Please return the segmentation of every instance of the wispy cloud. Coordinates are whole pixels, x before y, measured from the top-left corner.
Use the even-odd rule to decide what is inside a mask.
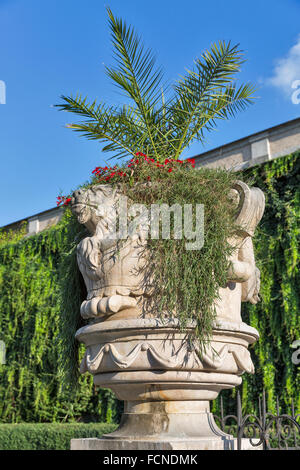
[[[290,96],[293,92],[292,84],[297,80],[300,80],[300,34],[297,41],[297,42],[288,52],[286,56],[281,58],[277,59],[273,72],[273,75],[265,81],[267,84],[272,85],[282,90],[286,95]]]

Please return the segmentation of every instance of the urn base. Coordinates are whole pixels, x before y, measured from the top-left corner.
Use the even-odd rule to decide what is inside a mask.
[[[162,402],[154,401],[152,402],[126,402],[124,411],[119,428],[111,434],[103,435],[101,439],[94,438],[82,439],[72,439],[71,444],[71,450],[109,450],[113,451],[124,450],[237,450],[237,439],[230,435],[225,433],[218,428],[212,415],[209,411],[209,401],[166,401]],[[248,439],[242,439],[242,449],[255,449]]]
[[[183,451],[208,450],[237,450],[238,448],[237,439],[233,437],[223,438],[221,437],[217,438],[205,438],[193,440],[185,440],[177,439],[149,441],[145,440],[123,440],[91,438],[75,439],[71,439],[71,450],[85,450],[108,451],[133,451],[137,450],[150,451],[173,450]],[[241,444],[241,450],[262,450],[262,445],[253,447],[249,439],[242,439]]]
[[[125,405],[119,428],[114,432],[99,439],[72,440],[72,449],[83,449],[116,450],[127,449],[136,450],[175,449],[179,450],[224,449],[237,449],[236,439],[220,430],[217,426],[209,409],[209,401],[216,399],[221,390],[234,388],[242,382],[241,375],[245,372],[253,372],[253,365],[247,347],[256,341],[258,334],[256,330],[243,323],[220,321],[214,326],[211,343],[203,352],[196,341],[191,345],[187,338],[188,333],[193,333],[194,323],[189,324],[187,332],[180,331],[177,319],[162,320],[145,318],[96,323],[82,328],[78,331],[76,337],[87,346],[86,353],[81,366],[81,372],[91,372],[94,377],[94,384],[99,387],[111,389],[119,400],[123,400]]]

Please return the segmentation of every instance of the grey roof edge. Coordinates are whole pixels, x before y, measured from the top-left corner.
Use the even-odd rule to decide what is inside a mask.
[[[10,227],[16,226],[35,218],[41,216],[45,215],[52,212],[57,213],[61,212],[64,209],[61,207],[56,206],[51,208],[34,214],[20,219],[16,221],[10,223],[0,227],[0,229],[10,230]]]
[[[194,156],[198,164],[200,159],[206,163],[209,158],[210,154],[215,153],[222,150],[221,149],[233,147],[251,139],[251,141],[256,140],[256,137],[260,137],[273,131],[277,131],[284,128],[288,127],[292,128],[295,126],[300,125],[300,117],[293,119],[254,133],[214,148]],[[53,207],[44,211],[39,212],[29,216],[10,223],[0,227],[2,229],[8,230],[19,225],[23,222],[25,222],[36,217],[40,217],[47,214],[53,212],[58,213],[64,209],[60,206],[61,207]],[[259,164],[263,164],[271,160],[267,159],[261,159],[263,160],[251,161],[247,161],[233,168],[233,170],[239,171]],[[293,149],[287,149],[287,152],[283,154],[274,155],[272,160],[283,156],[284,155],[292,152],[298,150],[297,148]]]
[[[204,159],[210,155],[208,154],[214,153],[222,149],[237,145],[243,142],[251,139],[256,140],[255,138],[262,136],[270,132],[285,128],[286,127],[292,127],[300,125],[300,117],[287,121],[286,121],[277,125],[272,126],[261,131],[258,131],[227,143],[221,145],[196,155],[192,158],[199,159]]]

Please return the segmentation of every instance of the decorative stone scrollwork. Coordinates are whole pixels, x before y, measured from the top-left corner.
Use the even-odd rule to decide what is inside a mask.
[[[150,283],[145,281],[144,269],[147,257],[147,244],[142,231],[138,231],[120,242],[117,236],[116,219],[119,209],[120,192],[108,185],[97,185],[88,189],[75,191],[72,197],[72,211],[77,217],[79,222],[85,225],[91,234],[80,242],[77,248],[77,255],[78,265],[84,279],[87,290],[87,299],[81,304],[81,314],[83,318],[106,318],[122,310],[130,310],[132,314],[140,315],[144,296],[149,296],[151,291]]]
[[[201,354],[198,348],[189,353],[188,360],[186,357],[186,351],[183,355],[180,350],[175,354],[171,355],[169,349],[164,353],[149,342],[144,341],[137,344],[127,353],[121,354],[113,343],[108,343],[101,346],[88,346],[80,368],[80,372],[84,373],[88,371],[93,374],[122,369],[131,370],[156,369],[166,370],[170,369],[187,370],[206,370],[210,368],[214,370],[222,370],[226,361],[231,364],[233,358],[235,362],[240,374],[245,372],[254,373],[254,368],[250,354],[245,347],[238,345],[232,345],[224,344],[218,352],[211,348],[209,354],[208,352]],[[232,355],[231,359],[228,355]]]
[[[128,237],[120,246],[112,234],[112,216],[120,197],[119,192],[108,185],[98,185],[86,190],[75,191],[72,200],[72,209],[81,224],[85,224],[90,233],[78,246],[77,253],[78,264],[87,288],[87,298],[81,305],[81,315],[86,319],[91,319],[92,323],[78,330],[75,337],[86,344],[86,352],[81,365],[81,373],[88,372],[94,375],[95,385],[113,390],[118,398],[125,401],[125,410],[120,427],[114,434],[105,437],[105,442],[124,441],[134,443],[158,441],[157,450],[163,442],[174,438],[177,447],[169,447],[181,449],[193,440],[196,449],[206,446],[206,439],[224,449],[224,442],[232,443],[233,438],[218,430],[209,411],[209,400],[215,399],[221,390],[233,388],[241,383],[240,374],[255,372],[247,347],[258,339],[258,331],[242,322],[241,313],[241,300],[256,303],[259,299],[260,273],[256,266],[252,242],[254,231],[262,216],[264,209],[264,195],[258,188],[249,188],[245,183],[237,181],[232,189],[232,198],[237,210],[236,222],[239,228],[230,241],[233,247],[227,285],[219,288],[219,296],[215,302],[216,318],[210,345],[205,351],[200,351],[195,343],[193,348],[189,348],[175,316],[164,323],[152,313],[143,317],[145,300],[149,297],[155,302],[150,283],[144,276],[144,268],[147,261],[147,244],[142,230],[138,229],[133,237]],[[188,328],[190,332],[194,331],[195,325],[191,324]]]

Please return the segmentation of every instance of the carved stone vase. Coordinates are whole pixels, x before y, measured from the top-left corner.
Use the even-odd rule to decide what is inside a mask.
[[[86,284],[88,295],[81,307],[81,315],[91,322],[77,331],[75,338],[86,345],[86,352],[81,365],[81,373],[91,372],[96,386],[112,389],[118,399],[125,401],[124,411],[119,428],[114,432],[99,439],[72,439],[71,449],[232,449],[236,448],[236,439],[218,429],[209,408],[209,402],[217,397],[220,391],[239,386],[243,372],[255,373],[248,347],[259,338],[258,331],[243,322],[241,318],[241,301],[256,303],[259,299],[259,271],[255,265],[252,241],[255,228],[263,215],[264,207],[264,194],[259,190],[237,181],[232,189],[233,202],[237,208],[237,223],[239,230],[235,238],[227,287],[221,288],[216,303],[217,314],[210,346],[200,353],[196,343],[192,348],[186,338],[195,326],[191,321],[186,332],[181,331],[176,318],[159,318],[144,309],[145,302],[151,297],[151,289],[143,276],[143,268],[147,262],[146,241],[141,227],[121,244],[111,235],[112,222],[120,196],[110,185],[98,185],[86,190],[75,191],[72,198],[72,209],[81,224],[85,224],[91,234],[78,244],[78,264]]]

